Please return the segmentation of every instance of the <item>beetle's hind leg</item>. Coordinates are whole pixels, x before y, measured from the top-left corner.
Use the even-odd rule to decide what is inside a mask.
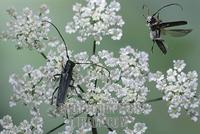
[[[54,91],[52,95],[51,101],[51,105],[53,105],[53,102],[54,96],[56,92],[59,88],[58,86]]]
[[[152,54],[153,52],[155,42],[156,44],[159,40],[159,42],[164,42],[164,39],[160,38],[156,38],[154,39],[153,40],[153,44],[151,48]]]

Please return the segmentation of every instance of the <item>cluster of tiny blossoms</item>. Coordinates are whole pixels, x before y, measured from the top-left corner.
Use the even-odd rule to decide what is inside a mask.
[[[12,74],[9,79],[9,83],[13,86],[13,94],[10,99],[10,105],[11,107],[21,103],[30,108],[30,114],[33,116],[30,122],[25,120],[17,126],[14,125],[10,116],[5,116],[0,120],[0,124],[3,128],[2,134],[13,133],[43,133],[42,127],[44,123],[39,111],[39,105],[44,104],[49,105],[48,115],[54,118],[59,117],[63,117],[65,129],[61,134],[72,134],[70,133],[85,134],[93,130],[94,125],[100,124],[108,129],[108,134],[117,134],[119,129],[126,134],[144,134],[147,128],[145,124],[136,121],[136,115],[147,115],[152,111],[150,103],[153,100],[147,100],[149,90],[147,86],[147,82],[152,81],[156,81],[156,87],[165,94],[161,98],[169,103],[169,113],[171,117],[176,118],[180,115],[181,109],[185,109],[195,122],[198,118],[198,114],[197,109],[200,103],[200,99],[197,95],[197,74],[195,71],[184,73],[183,70],[186,64],[182,60],[174,61],[174,68],[168,70],[166,77],[161,72],[151,73],[149,69],[148,59],[148,54],[142,51],[139,51],[129,46],[120,49],[118,56],[107,50],[101,50],[92,55],[85,51],[76,54],[72,51],[67,51],[68,55],[66,57],[66,50],[64,45],[57,40],[49,40],[47,34],[49,30],[49,19],[47,15],[49,11],[46,5],[42,5],[39,14],[35,15],[28,7],[24,9],[23,15],[17,15],[16,11],[12,9],[8,10],[9,15],[14,19],[8,23],[9,28],[8,31],[3,33],[2,37],[6,39],[11,39],[17,42],[17,48],[24,48],[35,49],[43,54],[46,62],[38,68],[26,64],[23,68],[23,75]],[[72,8],[76,13],[73,19],[75,20],[66,26],[66,32],[71,33],[79,32],[78,40],[83,41],[92,36],[97,44],[101,42],[103,36],[110,35],[112,39],[117,40],[121,38],[122,34],[121,28],[125,24],[121,16],[115,15],[120,9],[120,4],[114,0],[107,4],[106,0],[86,0],[88,6],[83,6],[78,3]],[[75,63],[72,73],[73,81],[68,89],[64,104],[58,107],[55,102],[57,98],[52,96],[53,92],[59,85],[60,78],[55,75],[61,73],[68,59]],[[73,126],[78,116],[81,120],[77,126]],[[43,50],[49,50],[48,52]]]
[[[43,134],[43,119],[40,115],[39,111],[36,109],[32,109],[31,111],[31,115],[32,117],[29,123],[27,120],[22,121],[18,126],[17,126],[13,124],[12,117],[8,115],[4,116],[1,120],[0,118],[0,124],[3,128],[3,129],[0,133],[1,134],[17,134],[21,133],[28,134]]]
[[[52,108],[49,112],[51,116],[61,116],[66,118],[66,110],[68,117],[74,118],[78,114],[84,113],[90,116],[95,116],[98,123],[104,125],[109,119],[107,115],[109,113],[119,113],[118,117],[123,118],[124,119],[123,126],[116,126],[121,127],[127,130],[127,125],[135,123],[134,132],[136,128],[139,128],[137,130],[142,132],[146,130],[146,126],[142,127],[137,127],[135,120],[134,114],[149,114],[151,111],[151,106],[146,103],[147,95],[149,90],[145,85],[146,81],[148,81],[148,55],[144,52],[137,51],[132,48],[128,46],[128,47],[120,49],[120,57],[114,57],[113,53],[106,50],[98,51],[98,55],[94,55],[90,56],[87,52],[81,52],[75,55],[70,51],[70,59],[75,62],[82,63],[76,65],[73,71],[74,86],[69,92],[68,96],[64,105],[58,110],[56,108]],[[47,64],[51,71],[45,76],[52,76],[53,70],[59,70],[53,73],[62,71],[61,65],[67,61],[63,45],[57,47],[57,51],[50,52],[47,57],[50,59],[49,63]],[[73,126],[67,125],[66,123],[66,127],[71,130],[73,130]],[[107,124],[112,126],[109,127],[117,127],[111,125],[115,122],[111,122]],[[85,126],[85,122],[80,122],[83,123],[80,128],[80,129]],[[93,84],[96,79],[98,84]],[[82,92],[78,86],[81,86],[83,91]],[[85,64],[83,63],[93,63],[91,64]]]
[[[66,26],[65,28],[66,32],[70,34],[73,33],[78,32],[78,36],[77,37],[78,41],[82,42],[86,40],[89,37],[93,37],[99,44],[102,39],[103,36],[110,35],[113,40],[120,40],[122,36],[122,31],[121,29],[124,24],[122,17],[116,14],[120,9],[120,3],[115,0],[112,0],[109,5],[105,0],[85,0],[87,3],[86,7],[79,3],[76,3],[73,7],[73,12],[74,10],[75,14],[73,17],[73,22],[69,22]]]
[[[200,100],[198,95],[197,94],[198,79],[198,75],[196,71],[191,71],[187,73],[183,72],[184,69],[186,65],[184,61],[182,60],[176,60],[175,59],[173,68],[170,68],[167,72],[166,76],[160,72],[159,71],[154,74],[149,74],[150,81],[155,81],[156,83],[156,88],[162,92],[164,94],[162,98],[163,100],[168,102],[169,106],[168,110],[170,117],[174,118],[178,118],[181,114],[181,110],[183,109],[186,111],[193,121],[197,121],[199,116],[198,109],[199,111]]]
[[[50,21],[50,19],[47,15],[49,14],[49,10],[46,5],[42,5],[38,14],[35,14],[32,10],[28,8],[24,8],[23,11],[22,15],[18,15],[18,13],[12,8],[7,10],[8,14],[13,19],[7,23],[7,27],[8,29],[7,31],[2,33],[1,36],[1,38],[13,40],[13,41],[17,42],[16,46],[18,50],[19,49],[26,48],[33,49],[33,48],[38,50],[39,51],[44,51],[46,46],[42,42],[42,41],[47,40],[47,34],[49,31],[49,24],[44,21]]]
[[[148,79],[148,56],[146,53],[135,50],[128,46],[128,47],[120,49],[120,57],[114,57],[112,53],[105,50],[99,51],[97,56],[92,55],[91,57],[87,52],[81,52],[75,55],[69,50],[70,58],[75,62],[84,63],[76,65],[73,71],[74,87],[70,89],[64,105],[59,110],[55,108],[55,104],[49,109],[49,115],[54,116],[63,116],[67,121],[70,116],[72,123],[75,116],[81,113],[85,113],[88,115],[93,116],[97,115],[96,120],[104,126],[107,119],[107,113],[117,113],[124,119],[123,126],[116,126],[119,127],[123,127],[126,134],[133,132],[131,131],[145,132],[146,126],[142,123],[136,123],[134,115],[137,114],[147,114],[151,112],[151,106],[145,102],[148,93],[148,89],[145,85],[145,83]],[[11,75],[9,82],[12,84],[14,93],[11,97],[10,106],[16,105],[17,102],[21,102],[28,106],[37,107],[43,103],[50,104],[53,92],[57,85],[58,81],[53,76],[61,72],[63,66],[67,60],[65,53],[64,45],[59,43],[59,41],[55,41],[47,44],[52,48],[49,52],[47,56],[48,59],[45,65],[35,69],[30,65],[27,65],[23,68],[24,74],[21,78],[15,74]],[[86,128],[86,122],[81,122],[80,130],[76,130],[77,133],[88,130],[88,124]],[[77,85],[83,86],[84,91],[82,94]],[[66,123],[67,130],[75,130]],[[132,129],[127,127],[128,124],[135,124]],[[99,80],[96,86],[93,84],[95,80]],[[113,121],[108,124],[112,126]],[[84,72],[83,74],[77,73],[79,72]],[[85,63],[92,63],[90,64],[83,64]]]

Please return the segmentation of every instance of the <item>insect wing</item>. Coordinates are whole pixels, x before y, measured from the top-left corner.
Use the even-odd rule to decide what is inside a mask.
[[[161,32],[161,34],[165,35],[169,35],[175,37],[182,37],[188,34],[193,30],[191,29],[162,29]]]
[[[163,41],[161,40],[155,40],[156,43],[160,49],[163,53],[164,54],[168,53],[167,52],[167,50],[165,46],[164,45]]]
[[[187,23],[187,21],[175,21],[173,22],[161,22],[159,25],[160,28],[164,28],[177,26],[186,25]]]

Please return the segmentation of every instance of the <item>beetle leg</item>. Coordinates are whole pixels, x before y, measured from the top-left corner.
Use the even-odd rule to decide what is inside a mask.
[[[69,85],[69,87],[74,88],[76,88],[72,85]]]
[[[76,86],[80,89],[80,90],[83,94],[85,92],[81,86],[79,85]],[[76,90],[75,87],[71,85],[69,86],[73,88]],[[76,91],[76,92],[77,92],[78,91]]]
[[[156,41],[163,41],[165,40],[159,37],[158,38],[154,38],[153,40],[153,44],[151,48],[152,53],[153,53],[154,45]]]
[[[74,88],[75,88],[74,85],[74,79],[72,77],[70,83],[69,87]]]
[[[154,41],[155,43],[156,40],[163,41],[165,40],[161,38],[155,38]]]
[[[74,79],[72,78],[70,83],[72,87],[74,84]]]
[[[51,102],[51,106],[53,103],[53,101],[55,93],[59,88],[58,86],[54,91],[52,95]]]
[[[53,75],[53,77],[56,81],[57,77],[57,76],[61,76],[61,74],[57,74]]]
[[[56,75],[52,75],[56,78],[56,76],[61,76],[61,74],[54,74]]]
[[[81,86],[79,85],[76,86],[79,88],[82,93],[84,93],[85,92]]]
[[[72,86],[72,87],[75,91],[77,95],[80,99],[84,100],[80,93],[77,92],[76,87]],[[81,86],[79,85],[76,86],[82,91],[83,94],[85,92]],[[85,99],[85,101],[86,101],[86,100]]]

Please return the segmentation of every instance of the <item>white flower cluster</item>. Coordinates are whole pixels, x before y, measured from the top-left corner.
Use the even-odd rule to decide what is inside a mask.
[[[148,79],[148,56],[146,53],[135,50],[129,46],[128,47],[120,49],[120,57],[114,57],[113,54],[105,50],[99,51],[97,56],[89,56],[85,51],[74,55],[69,51],[70,55],[70,59],[77,63],[83,63],[81,64],[77,64],[73,70],[74,88],[70,88],[64,105],[58,110],[54,107],[49,111],[50,115],[66,117],[66,110],[68,116],[73,117],[80,113],[85,113],[90,116],[101,115],[96,117],[98,122],[101,122],[106,119],[106,113],[111,112],[120,113],[118,114],[127,118],[125,125],[126,124],[135,123],[134,114],[148,114],[151,110],[151,106],[145,102],[148,92],[148,88],[144,85]],[[50,51],[47,56],[48,59],[45,65],[35,69],[29,65],[27,65],[23,68],[24,74],[22,77],[12,74],[9,81],[13,87],[14,94],[11,98],[10,106],[16,105],[19,101],[28,106],[37,107],[43,103],[50,104],[51,100],[52,94],[58,82],[53,76],[61,72],[65,63],[68,59],[66,58],[64,46],[57,41],[48,44],[55,51]],[[83,87],[84,92],[82,92],[78,86],[79,85]],[[108,111],[99,106],[109,107]],[[95,80],[97,80],[97,85],[93,84]],[[90,64],[83,64],[85,63],[92,63]],[[75,107],[77,110],[73,111]],[[79,72],[85,72],[83,73],[77,73]]]
[[[76,3],[73,7],[73,12],[74,10],[75,14],[73,18],[73,22],[69,22],[66,26],[65,28],[66,32],[70,34],[73,33],[78,32],[78,38],[77,36],[78,41],[82,42],[86,40],[89,37],[93,37],[95,41],[99,44],[103,36],[110,35],[113,40],[120,40],[122,36],[122,31],[121,29],[124,24],[122,17],[116,14],[120,9],[120,3],[115,0],[112,0],[109,5],[105,0],[86,0],[87,4],[86,6],[81,5],[80,3]]]
[[[74,84],[76,92],[79,93],[75,97],[78,95],[81,95],[80,99],[75,98],[71,97],[67,99],[61,110],[57,114],[65,115],[67,111],[74,115],[78,114],[84,111],[91,116],[100,115],[96,117],[97,121],[104,125],[104,122],[107,118],[106,113],[112,112],[117,113],[121,116],[125,118],[124,124],[126,125],[135,123],[134,114],[149,114],[151,111],[151,106],[146,103],[147,96],[149,91],[145,84],[148,79],[148,75],[149,70],[148,65],[148,55],[144,52],[142,52],[135,50],[129,46],[128,47],[120,49],[120,57],[114,57],[113,53],[109,52],[106,50],[99,51],[97,56],[89,56],[85,51],[70,57],[75,61],[83,64],[76,65],[74,71]],[[105,67],[110,70],[110,77],[108,71],[100,66],[94,66],[96,64]],[[54,58],[60,57],[63,53],[63,49],[57,49],[62,51],[56,53],[61,55]],[[84,92],[81,92],[77,85],[83,86]],[[93,63],[94,65],[89,65],[83,63]],[[54,59],[55,63],[59,62],[58,60]],[[97,80],[97,84],[95,86],[94,81]],[[140,131],[145,132],[146,129],[142,130],[137,130]],[[86,72],[82,74],[76,72]],[[67,59],[63,57],[58,59]],[[76,111],[72,110],[76,107]],[[135,127],[133,131],[136,131]],[[59,111],[54,111],[54,113]]]
[[[112,82],[108,84],[105,90],[107,89],[109,93],[115,96],[115,100],[118,101],[119,105],[120,105],[126,109],[128,108],[130,110],[125,110],[121,109],[120,113],[124,114],[128,114],[127,112],[138,114],[145,113],[143,114],[147,114],[151,111],[151,107],[149,104],[145,103],[147,98],[146,98],[148,94],[149,91],[145,84],[148,79],[149,68],[148,63],[148,54],[144,52],[142,52],[135,50],[129,46],[128,47],[122,48],[121,48],[119,53],[119,57],[114,57],[112,51],[111,53],[105,50],[101,51],[98,53],[101,59],[106,61],[104,61],[105,66],[109,67],[110,73],[111,71],[111,76]]]
[[[200,101],[199,96],[197,96],[198,76],[197,72],[195,71],[191,71],[187,73],[183,72],[183,68],[184,69],[186,65],[183,60],[176,60],[175,62],[174,60],[174,64],[173,68],[169,69],[166,76],[164,75],[160,72],[158,72],[154,74],[150,74],[149,77],[150,81],[155,81],[156,83],[156,87],[164,94],[163,99],[169,103],[169,107],[168,111],[170,116],[173,118],[178,118],[181,114],[181,109],[185,109],[187,113],[191,116],[192,121],[197,121],[199,116],[198,109],[199,109]]]
[[[23,69],[24,75],[22,76],[17,76],[16,74],[12,74],[10,77],[9,82],[12,86],[13,88],[13,95],[11,96],[10,105],[11,107],[16,105],[16,103],[20,101],[25,105],[38,106],[44,102],[49,103],[49,99],[50,100],[53,88],[53,86],[50,77],[49,79],[46,71],[44,66],[37,69],[35,69],[30,65],[26,65]]]
[[[45,46],[46,47],[42,41],[48,40],[47,39],[47,34],[49,31],[49,27],[50,25],[44,21],[50,21],[50,19],[47,15],[49,14],[49,10],[47,6],[46,5],[42,5],[40,8],[40,12],[37,14],[33,13],[33,11],[32,10],[28,8],[24,8],[23,11],[22,15],[18,15],[16,11],[12,8],[7,10],[8,14],[12,17],[12,20],[7,23],[7,27],[8,29],[7,31],[2,33],[1,38],[6,39],[10,39],[16,42],[17,42],[16,46],[18,49],[27,48],[31,49],[35,49],[40,52],[45,50]]]
[[[19,125],[20,126],[17,126],[13,124],[12,117],[8,115],[4,116],[1,120],[0,118],[0,124],[3,128],[3,129],[0,133],[1,134],[17,134],[21,133],[28,134],[43,134],[43,118],[42,118],[37,110],[32,110],[31,113],[32,117],[29,123],[27,120],[22,121]]]

